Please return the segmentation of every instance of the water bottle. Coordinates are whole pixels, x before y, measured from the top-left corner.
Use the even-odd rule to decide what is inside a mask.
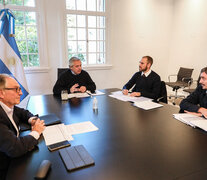
[[[96,98],[97,97],[94,97],[93,102],[93,109],[96,110],[98,109],[98,102]]]

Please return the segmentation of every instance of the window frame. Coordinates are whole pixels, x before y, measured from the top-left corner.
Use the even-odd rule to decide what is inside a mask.
[[[44,4],[42,0],[35,0],[35,7],[31,7],[27,6],[11,5],[10,4],[3,6],[5,5],[0,5],[0,9],[5,8],[11,9],[13,11],[20,11],[27,12],[25,11],[31,12],[35,12],[36,14],[36,20],[37,36],[38,48],[39,62],[39,66],[34,66],[24,67],[25,73],[28,73],[33,72],[31,73],[40,72],[48,72],[49,69],[48,66],[47,56],[48,57],[47,51],[44,51],[47,49],[45,43],[43,43],[48,41],[46,41],[45,28],[46,30],[45,23],[45,19],[39,17],[45,17],[44,12]],[[43,50],[44,52],[43,54]]]
[[[105,0],[105,12],[93,11],[75,10],[70,10],[66,8],[66,0],[64,0],[64,6],[65,10],[64,15],[64,30],[65,36],[64,34],[65,44],[65,57],[66,61],[62,64],[65,66],[68,66],[68,45],[67,30],[68,26],[67,25],[67,15],[85,15],[86,17],[86,21],[88,21],[87,18],[89,16],[97,16],[95,17],[101,16],[105,17],[105,41],[105,63],[101,64],[98,64],[96,61],[96,64],[88,64],[88,58],[86,64],[82,64],[85,70],[99,70],[110,69],[112,68],[112,64],[111,66],[108,56],[109,52],[108,53],[109,47],[108,28],[108,13],[107,9],[108,5],[108,0]],[[88,22],[86,22],[86,25],[87,33],[89,28],[88,27]],[[88,45],[88,39],[86,39],[87,43],[87,47]],[[86,52],[88,55],[88,50]],[[96,29],[100,29],[98,28],[96,27]],[[87,37],[89,35],[86,35],[86,36]],[[97,55],[97,50],[96,53]],[[96,41],[97,43],[97,40]],[[96,60],[97,62],[97,59]]]

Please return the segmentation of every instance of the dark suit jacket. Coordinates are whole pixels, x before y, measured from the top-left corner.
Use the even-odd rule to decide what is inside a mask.
[[[0,104],[0,174],[7,171],[10,161],[11,158],[20,156],[33,149],[35,145],[37,145],[38,142],[33,136],[29,135],[22,137],[17,137],[17,133],[16,130],[11,122],[9,118],[3,109]],[[18,128],[19,126],[19,122],[23,121],[23,122],[27,123],[28,119],[33,116],[30,112],[21,108],[15,106],[14,109],[13,118]]]
[[[135,73],[129,81],[124,85],[123,89],[131,89],[134,85],[134,89],[133,87],[132,92],[140,92],[142,96],[154,99],[157,99],[159,97],[160,93],[161,84],[161,80],[159,75],[153,71],[151,71],[151,73],[146,77],[142,77],[140,72]]]
[[[181,110],[186,110],[192,112],[197,112],[200,107],[202,107],[207,108],[207,95],[206,90],[202,89],[202,86],[199,85],[193,93],[189,95],[185,100],[184,98],[180,104],[181,112],[183,111]]]

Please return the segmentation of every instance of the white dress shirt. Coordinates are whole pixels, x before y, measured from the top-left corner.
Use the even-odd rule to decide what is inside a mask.
[[[142,71],[141,76],[144,74],[146,78],[149,74],[150,74],[152,70],[150,69],[149,71],[145,73],[143,72]]]

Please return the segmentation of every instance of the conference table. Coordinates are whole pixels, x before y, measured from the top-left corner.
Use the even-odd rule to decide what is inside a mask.
[[[52,165],[46,179],[52,180],[123,180],[168,179],[207,179],[207,133],[197,128],[193,128],[173,118],[173,113],[179,113],[179,108],[166,104],[159,108],[149,110],[145,110],[135,107],[129,102],[124,102],[107,96],[112,92],[119,89],[104,89],[104,95],[96,96],[98,103],[98,111],[93,111],[93,98],[89,97],[83,98],[73,98],[67,101],[61,101],[61,98],[53,95],[41,95],[31,96],[26,108],[34,114],[44,115],[54,113],[61,119],[62,123],[67,124],[77,123],[86,121],[90,121],[100,130],[81,134],[73,135],[74,140],[70,142],[72,146],[83,145],[95,161],[95,165],[90,166],[73,171],[67,171],[58,151],[50,152],[45,144],[43,137],[41,137],[37,148],[21,157],[12,160],[8,173],[7,180],[27,180],[34,179],[35,174],[40,164],[44,160],[49,160]],[[23,132],[24,135],[29,132]]]

